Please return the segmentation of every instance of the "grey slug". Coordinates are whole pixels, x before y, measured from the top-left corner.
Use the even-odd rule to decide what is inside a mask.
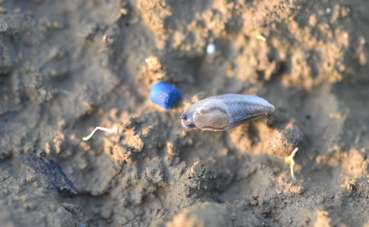
[[[237,94],[223,94],[225,95],[214,96],[206,98],[195,103],[186,111],[181,116],[181,122],[183,127],[191,129],[196,129],[212,131],[221,131],[229,129],[249,120],[266,116],[275,111],[275,107],[266,100],[257,96]]]

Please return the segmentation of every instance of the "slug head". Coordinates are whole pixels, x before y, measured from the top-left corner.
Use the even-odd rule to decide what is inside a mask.
[[[187,112],[183,113],[180,117],[182,126],[189,129],[193,129],[197,127],[196,126],[193,121],[193,113],[189,112]]]

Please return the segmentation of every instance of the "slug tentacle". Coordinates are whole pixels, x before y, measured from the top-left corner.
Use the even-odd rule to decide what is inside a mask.
[[[188,128],[195,128],[203,130],[218,131],[226,130],[236,126],[245,121],[265,116],[271,113],[275,110],[275,107],[263,98],[256,96],[236,94],[223,94],[225,95],[214,96],[203,99],[192,105],[186,112],[181,115],[181,119],[183,127]]]

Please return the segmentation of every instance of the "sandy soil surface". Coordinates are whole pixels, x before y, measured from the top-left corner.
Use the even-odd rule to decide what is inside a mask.
[[[0,226],[317,226],[369,226],[369,185],[368,181],[369,127],[369,67],[368,63],[369,17],[369,0],[241,0],[131,0],[65,0],[0,0]],[[270,118],[244,124],[227,132],[186,131],[181,127],[179,116],[193,101],[207,96],[231,92],[263,96],[276,106],[277,110]],[[184,100],[179,107],[171,111],[162,111],[148,101],[149,87],[158,79],[175,83],[183,92]],[[87,143],[80,139],[98,125],[108,127],[119,126],[119,133],[112,135],[99,133]],[[294,146],[300,147],[296,157],[296,180],[292,179],[284,157]],[[281,141],[283,130],[289,127],[298,128],[304,135],[293,143]],[[206,46],[215,44],[215,54],[206,54]],[[25,155],[34,155],[26,162],[22,161]],[[54,166],[59,164],[66,175],[59,174],[60,168]],[[78,193],[60,193],[74,190]]]

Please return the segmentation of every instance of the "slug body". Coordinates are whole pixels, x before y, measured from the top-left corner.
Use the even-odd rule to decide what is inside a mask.
[[[275,111],[275,107],[266,100],[258,96],[235,94],[223,94],[225,95],[214,96],[203,99],[194,104],[185,112],[181,116],[181,122],[184,128],[207,130],[212,131],[223,131],[234,127],[245,121],[265,116]]]
[[[158,82],[151,87],[150,94],[150,100],[155,104],[159,106],[164,109],[170,109],[176,106],[181,100],[182,96],[180,91],[175,85],[165,82]]]

